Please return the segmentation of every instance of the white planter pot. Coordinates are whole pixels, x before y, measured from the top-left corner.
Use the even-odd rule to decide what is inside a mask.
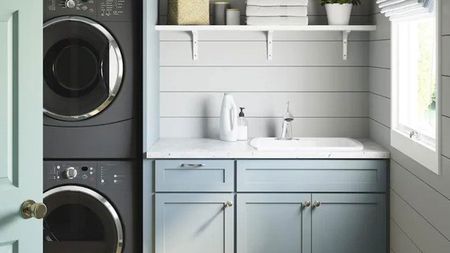
[[[349,25],[353,4],[349,3],[345,4],[326,4],[325,6],[327,14],[328,20],[328,24],[331,25]]]

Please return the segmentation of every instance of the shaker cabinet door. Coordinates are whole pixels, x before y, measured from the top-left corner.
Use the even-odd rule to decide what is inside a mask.
[[[215,253],[234,253],[234,217],[233,194],[176,194],[162,193],[155,196],[155,253],[198,253],[202,252]]]
[[[311,210],[312,214],[312,253],[373,253],[386,253],[386,219],[385,194],[313,194]]]
[[[237,253],[309,253],[311,240],[310,235],[311,210],[308,206],[311,199],[311,194],[237,194]]]

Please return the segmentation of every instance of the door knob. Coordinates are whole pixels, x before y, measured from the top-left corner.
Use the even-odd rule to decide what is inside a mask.
[[[316,208],[320,206],[321,204],[321,202],[319,201],[314,201],[312,205],[313,208]]]
[[[305,201],[304,204],[305,207],[310,207],[311,206],[311,202],[309,201]]]
[[[39,219],[40,219],[44,218],[47,213],[47,208],[45,204],[41,203],[36,203],[36,202],[32,200],[28,200],[24,202],[23,201],[21,208],[21,214],[24,219],[34,218]]]

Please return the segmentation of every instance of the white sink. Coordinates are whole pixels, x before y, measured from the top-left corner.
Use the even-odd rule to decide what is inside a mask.
[[[280,140],[276,138],[255,138],[250,141],[250,145],[254,148],[260,151],[289,151],[294,152],[298,151],[305,152],[330,151],[336,152],[353,151],[359,151],[363,150],[363,146],[361,142],[350,138],[295,138],[291,140]]]

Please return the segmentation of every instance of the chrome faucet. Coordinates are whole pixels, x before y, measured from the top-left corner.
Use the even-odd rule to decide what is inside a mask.
[[[283,118],[281,135],[280,140],[291,140],[293,139],[292,126],[292,121],[294,121],[294,116],[291,114],[289,106],[290,104],[291,103],[287,102],[287,107],[286,112]]]

